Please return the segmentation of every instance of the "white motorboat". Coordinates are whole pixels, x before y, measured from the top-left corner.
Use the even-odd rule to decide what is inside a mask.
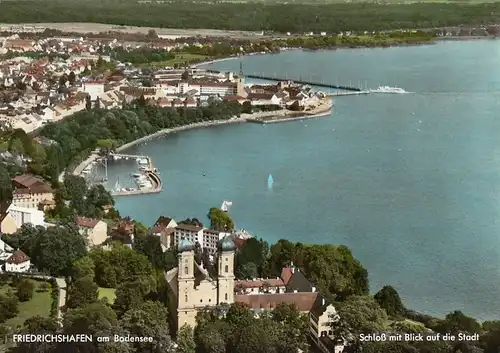
[[[381,86],[376,89],[373,89],[369,91],[372,93],[387,93],[398,94],[409,93],[403,89],[398,87],[385,86]]]

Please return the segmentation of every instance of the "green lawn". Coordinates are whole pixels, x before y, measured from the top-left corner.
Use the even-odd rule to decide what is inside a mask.
[[[156,62],[151,62],[140,66],[147,67],[171,67],[176,64],[182,64],[190,60],[197,59],[204,60],[208,58],[207,56],[192,54],[182,53],[184,54],[177,54],[175,58],[168,60]]]
[[[107,288],[99,287],[99,291],[98,296],[99,299],[106,297],[108,300],[109,304],[113,304],[116,297],[115,293],[116,289],[112,288]]]
[[[42,282],[41,281],[29,280],[34,284],[35,288],[34,293],[32,299],[26,302],[19,302],[18,309],[19,311],[16,317],[13,318],[6,321],[6,324],[14,328],[23,324],[25,320],[34,316],[49,317],[52,303],[51,292],[50,288],[47,292],[37,292],[38,287]],[[0,293],[2,294],[6,293],[11,288],[15,293],[15,289],[11,287],[6,283],[2,283],[0,286]]]

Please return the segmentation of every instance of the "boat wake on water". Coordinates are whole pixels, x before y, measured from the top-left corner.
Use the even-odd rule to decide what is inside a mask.
[[[381,86],[376,89],[370,89],[369,92],[372,93],[377,93],[396,94],[403,94],[412,93],[414,92],[409,92],[404,90],[404,89],[397,87],[385,86]]]

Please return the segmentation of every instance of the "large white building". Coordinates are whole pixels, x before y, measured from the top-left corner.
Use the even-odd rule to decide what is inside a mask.
[[[0,229],[2,233],[7,234],[12,234],[16,232],[22,225],[30,223],[34,226],[46,226],[44,218],[44,212],[40,210],[34,208],[30,208],[22,207],[11,204],[7,210],[6,214],[3,218],[0,223]]]
[[[97,99],[98,97],[104,93],[104,82],[100,81],[86,81],[88,82],[84,82],[82,88],[84,92],[88,93],[93,101]]]

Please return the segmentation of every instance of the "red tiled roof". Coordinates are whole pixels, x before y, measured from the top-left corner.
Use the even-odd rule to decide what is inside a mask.
[[[318,296],[318,292],[300,292],[298,293],[265,294],[241,295],[235,295],[235,302],[240,302],[246,304],[253,309],[273,309],[282,303],[289,304],[295,304],[300,312],[310,312]]]
[[[281,277],[285,285],[286,285],[292,276],[293,275],[292,268],[288,267],[284,267],[282,270],[281,275]]]
[[[246,280],[239,280],[235,281],[235,288],[237,287],[248,288],[259,288],[267,284],[271,287],[281,287],[286,285],[282,279],[271,278],[273,279],[268,279]]]
[[[99,222],[99,220],[97,219],[88,218],[77,216],[76,219],[76,224],[81,227],[88,228],[94,228]]]
[[[24,252],[20,250],[16,250],[8,259],[7,262],[11,264],[21,264],[31,259],[24,253]]]
[[[29,188],[34,185],[39,183],[43,183],[41,180],[32,175],[28,174],[25,174],[14,177],[13,180],[14,182],[25,187],[25,188]]]
[[[233,240],[237,249],[241,249],[248,239],[234,237]]]
[[[246,98],[236,95],[227,95],[222,98],[222,99],[228,101],[234,101],[247,100]]]

